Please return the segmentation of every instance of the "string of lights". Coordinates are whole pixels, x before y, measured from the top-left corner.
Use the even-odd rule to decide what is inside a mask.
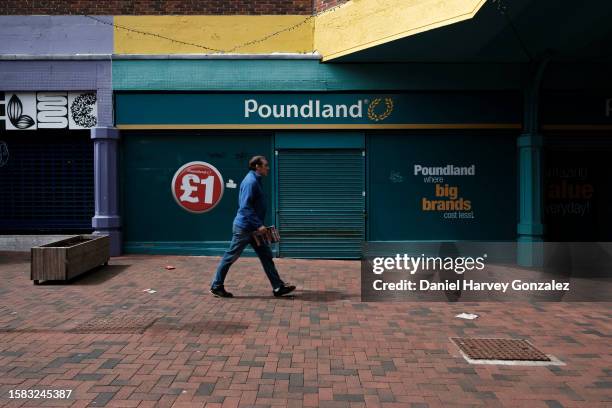
[[[507,21],[524,54],[526,55],[530,62],[534,60],[531,54],[518,31],[515,26],[507,10],[507,6],[504,4],[503,0],[493,0],[492,3],[497,5],[497,9],[500,13]]]
[[[212,51],[221,53],[225,51],[193,43],[183,41],[160,35],[160,34],[143,31],[120,25],[113,22],[109,22],[97,17],[89,15],[84,15],[86,17],[106,25],[112,26],[126,31],[148,36],[150,36],[166,40],[184,45],[187,45],[203,49],[208,51]]]
[[[345,5],[344,3],[338,5],[318,13],[309,15],[299,22],[293,25],[268,34],[260,38],[248,41],[237,45],[229,49],[219,49],[196,43],[188,42],[165,36],[152,32],[140,30],[107,21],[98,17],[90,15],[85,15],[83,16],[103,24],[111,26],[115,28],[142,35],[149,36],[169,41],[178,44],[191,46],[205,50],[220,53],[231,53],[242,48],[264,42],[272,38],[287,32],[293,31],[307,23],[316,17],[329,13]]]

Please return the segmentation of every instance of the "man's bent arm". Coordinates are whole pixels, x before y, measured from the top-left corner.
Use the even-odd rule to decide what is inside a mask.
[[[245,194],[241,194],[240,197],[239,204],[243,214],[247,222],[252,229],[257,229],[264,225],[263,220],[260,219],[252,205],[254,198],[254,186],[252,183],[245,192]]]

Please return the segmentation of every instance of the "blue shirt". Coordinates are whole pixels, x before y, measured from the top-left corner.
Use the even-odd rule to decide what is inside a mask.
[[[250,170],[240,184],[239,199],[239,207],[234,222],[235,226],[244,230],[253,231],[262,226],[266,211],[266,205],[265,196],[262,183],[262,176],[258,174],[253,170]]]

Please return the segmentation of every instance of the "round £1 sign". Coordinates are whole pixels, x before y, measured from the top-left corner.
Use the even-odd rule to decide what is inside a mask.
[[[186,164],[177,170],[173,178],[171,187],[173,196],[176,202],[184,209],[193,213],[204,213],[213,209],[220,201],[223,195],[224,189],[224,182],[220,173],[215,167],[208,163],[199,161],[194,161]]]

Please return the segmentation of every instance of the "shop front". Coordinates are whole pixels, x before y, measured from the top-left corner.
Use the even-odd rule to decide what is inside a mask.
[[[276,92],[239,93],[221,92],[115,92],[116,127],[121,131],[121,208],[125,252],[147,253],[220,254],[227,246],[237,205],[239,185],[246,172],[249,158],[260,153],[270,159],[272,171],[265,183],[268,201],[267,223],[278,226],[282,239],[276,255],[286,257],[351,259],[360,258],[363,241],[460,241],[464,240],[515,241],[518,220],[517,137],[521,130],[521,98],[519,92],[436,92]]]
[[[0,93],[0,189],[2,196],[0,203],[0,230],[4,234],[58,234],[92,232],[91,220],[94,215],[94,145],[90,137],[90,128],[97,126],[97,108],[96,91],[6,91]]]
[[[546,241],[579,242],[608,242],[612,240],[612,191],[609,186],[612,175],[610,160],[612,153],[612,92],[603,90],[564,90],[562,91],[548,91],[544,96],[542,104],[542,131],[545,136],[544,163],[544,216],[546,227]]]

